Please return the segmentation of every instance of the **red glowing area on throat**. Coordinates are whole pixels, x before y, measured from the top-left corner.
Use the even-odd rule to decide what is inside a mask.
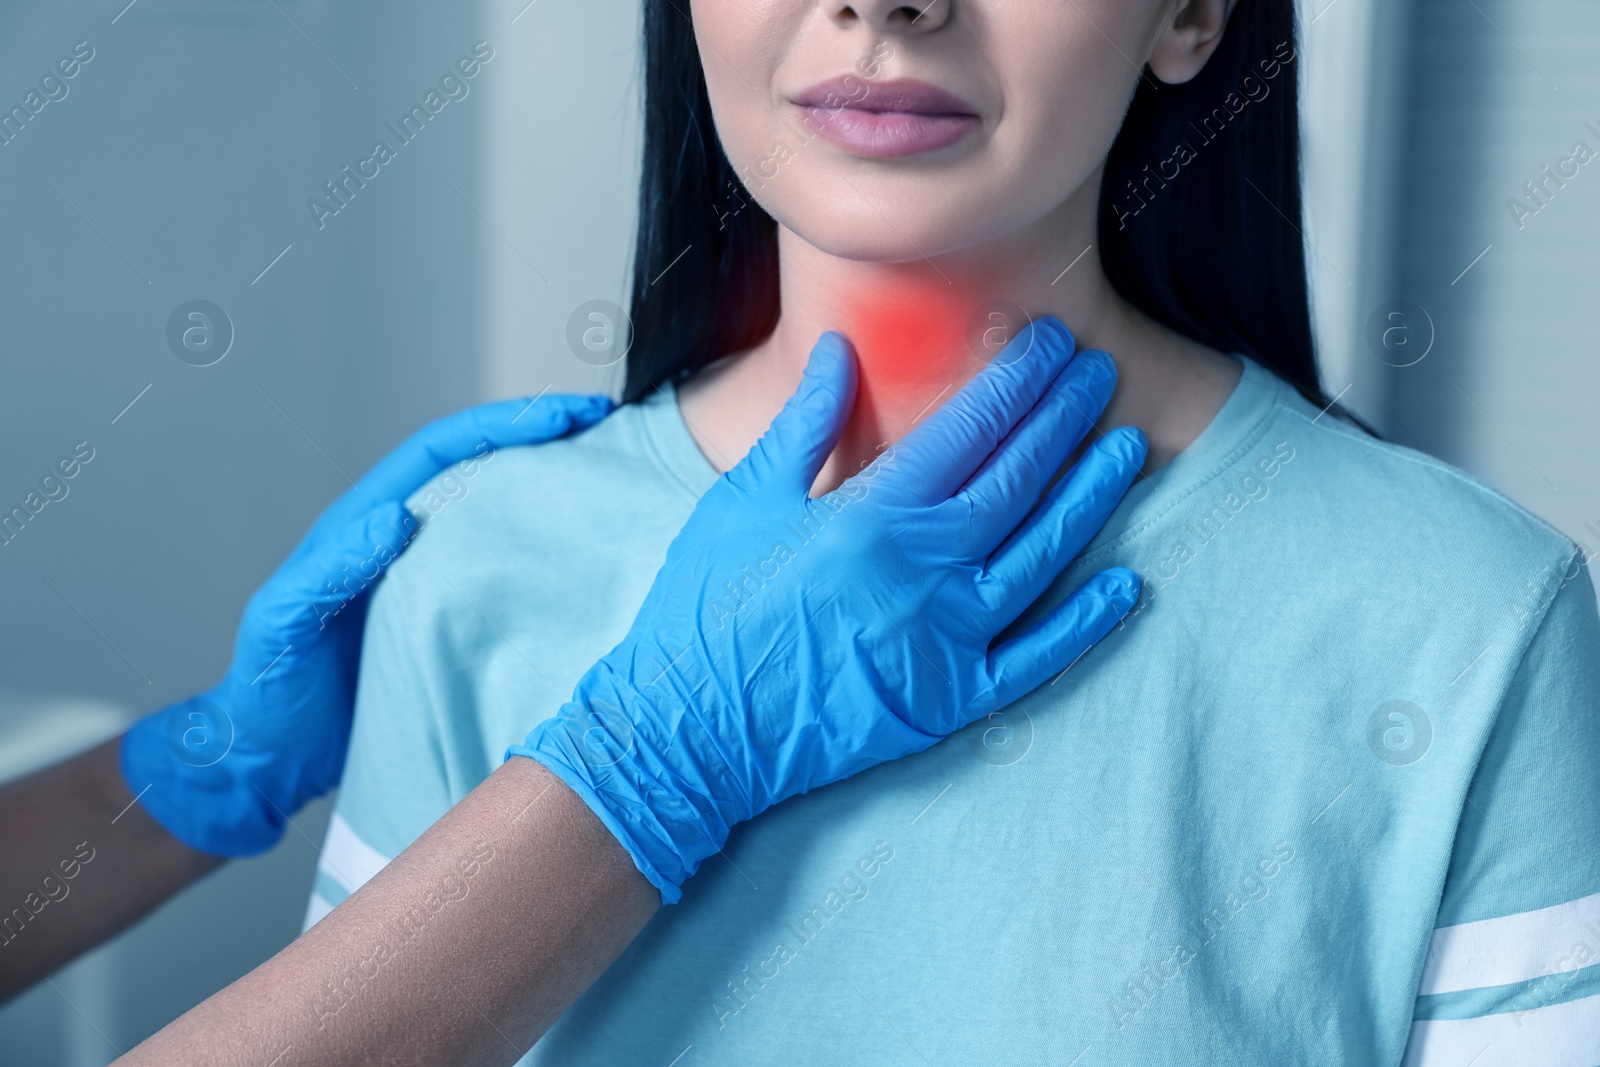
[[[972,287],[949,283],[935,274],[931,281],[923,277],[885,280],[863,288],[840,311],[838,327],[855,345],[859,370],[856,404],[844,439],[854,448],[874,448],[899,440],[910,428],[956,394],[985,364],[972,347],[972,315],[983,299]]]

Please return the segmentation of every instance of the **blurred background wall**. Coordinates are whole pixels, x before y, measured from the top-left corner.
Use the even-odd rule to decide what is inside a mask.
[[[239,610],[328,500],[425,419],[485,398],[554,390],[616,391],[621,370],[582,364],[565,347],[568,314],[595,297],[625,304],[638,148],[637,0],[475,0],[471,3],[386,5],[360,0],[100,0],[6,7],[0,14],[0,107],[10,110],[61,57],[92,50],[66,89],[0,144],[0,504],[19,503],[48,466],[86,440],[95,459],[0,555],[0,778],[114,734],[126,717],[211,685],[225,667]],[[1309,239],[1327,387],[1390,436],[1464,467],[1600,551],[1600,368],[1591,357],[1600,211],[1600,161],[1532,200],[1525,188],[1584,142],[1600,153],[1599,7],[1579,0],[1315,0],[1303,10]],[[0,1046],[8,1063],[100,1065],[275,951],[298,931],[327,807],[310,808],[274,853],[225,868],[126,934],[0,1010]],[[306,204],[370,149],[478,41],[494,52],[477,77],[335,213],[318,218]],[[191,300],[210,300],[232,321],[232,346],[209,367],[180,360],[166,341],[169,317]]]
[[[225,668],[242,604],[296,542],[318,510],[396,442],[427,419],[495,394],[612,387],[608,374],[573,359],[563,341],[568,310],[595,295],[618,300],[633,211],[636,4],[622,0],[391,5],[351,0],[120,0],[6,5],[0,12],[0,108],[19,104],[61,57],[91,53],[66,88],[0,146],[0,497],[8,511],[56,460],[87,440],[95,458],[0,554],[0,749],[6,772],[115,734],[124,718],[212,685]],[[298,933],[327,808],[316,804],[270,855],[228,866],[125,935],[0,1010],[0,1062],[99,1065],[266,957]],[[306,203],[358,163],[416,101],[481,40],[493,54],[477,76],[334,215],[317,219]],[[232,348],[210,367],[180,361],[166,341],[169,316],[191,299],[216,303],[233,323]]]

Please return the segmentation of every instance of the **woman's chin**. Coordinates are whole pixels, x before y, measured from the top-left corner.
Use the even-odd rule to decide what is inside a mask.
[[[898,188],[871,193],[860,186],[823,180],[819,177],[802,188],[790,188],[777,195],[762,198],[762,207],[786,228],[818,250],[843,259],[888,263],[922,261],[987,245],[1015,233],[1048,214],[1059,202],[1048,192],[1019,186],[1013,194],[987,187],[968,194],[965,189]]]
[[[926,216],[904,219],[870,213],[843,218],[824,210],[798,212],[790,218],[779,217],[780,223],[808,244],[830,256],[847,260],[888,264],[926,261],[932,257],[958,251],[981,240],[968,226],[958,225],[953,218],[946,226],[940,219]]]

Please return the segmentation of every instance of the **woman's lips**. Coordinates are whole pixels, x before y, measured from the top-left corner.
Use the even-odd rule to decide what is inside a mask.
[[[873,158],[892,158],[940,149],[959,142],[979,126],[981,121],[968,102],[938,87],[911,79],[877,82],[849,74],[811,86],[792,101],[805,112],[805,125],[835,145],[862,156]]]
[[[872,112],[846,107],[836,111],[819,108],[808,109],[808,126],[825,139],[859,155],[875,158],[893,158],[944,148],[961,140],[980,124],[976,116],[954,115],[930,115],[899,112]]]

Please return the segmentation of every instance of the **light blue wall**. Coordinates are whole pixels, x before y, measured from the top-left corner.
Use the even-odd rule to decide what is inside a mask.
[[[1420,364],[1387,372],[1391,400],[1383,417],[1394,438],[1424,448],[1471,470],[1582,542],[1590,552],[1600,552],[1600,380],[1595,317],[1600,270],[1600,132],[1600,85],[1593,44],[1600,39],[1600,7],[1582,0],[1416,0],[1407,34],[1406,84],[1392,105],[1403,117],[1392,181],[1396,207],[1391,235],[1395,292],[1426,308],[1436,327],[1435,349]],[[1522,186],[1567,155],[1580,139],[1597,155],[1519,227],[1507,203],[1514,197],[1532,205]]]
[[[145,710],[212,684],[224,668],[241,606],[328,500],[422,420],[481,398],[480,306],[485,229],[449,182],[477,196],[486,99],[501,73],[494,63],[320,233],[305,203],[346,163],[355,160],[484,33],[476,5],[393,5],[292,0],[140,0],[114,21],[126,0],[101,3],[8,4],[0,15],[0,101],[8,109],[77,41],[88,40],[95,56],[0,152],[0,499],[8,509],[73,442],[89,440],[96,457],[0,556],[0,685],[93,694]],[[273,855],[227,868],[123,938],[0,1012],[0,1061],[43,1065],[101,1063],[265,957],[297,933],[324,810],[310,810]],[[193,297],[220,303],[237,327],[231,352],[217,365],[199,369],[175,359],[164,338],[169,313]],[[148,384],[151,389],[113,425],[112,420]]]
[[[621,301],[631,241],[639,144],[636,0],[493,0],[427,5],[348,0],[102,0],[0,8],[0,106],[8,110],[82,40],[95,55],[0,151],[0,510],[21,502],[48,465],[86,439],[96,457],[0,556],[0,689],[91,696],[143,711],[213,684],[225,666],[242,606],[326,503],[398,440],[430,418],[488,398],[556,390],[614,391],[618,372],[578,362],[563,341],[571,308],[597,295]],[[102,1064],[281,947],[298,932],[328,807],[314,804],[272,854],[225,868],[120,939],[0,1010],[0,1061],[31,1064]],[[166,325],[176,306],[200,298],[223,306],[237,329],[230,353],[209,368],[182,363],[167,346]],[[495,57],[404,147],[389,129],[481,40]],[[381,138],[397,154],[321,229],[306,203]]]

